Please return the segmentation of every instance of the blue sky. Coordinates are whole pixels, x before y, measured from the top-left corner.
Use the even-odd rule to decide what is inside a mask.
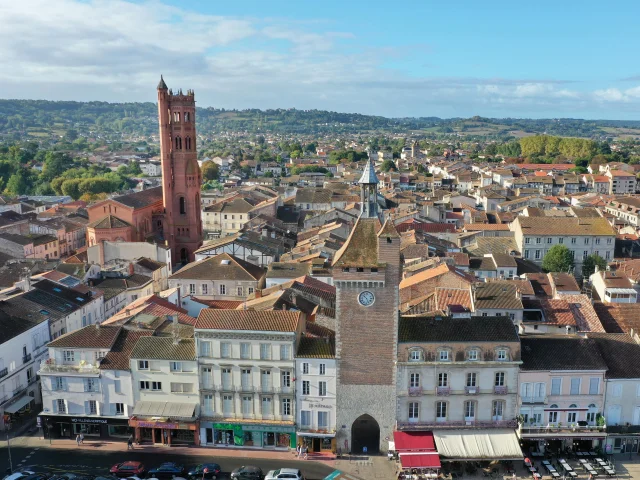
[[[4,97],[76,100],[154,101],[156,80],[162,72],[170,87],[194,88],[200,105],[230,108],[311,108],[394,116],[435,116],[552,117],[640,119],[640,36],[636,24],[640,14],[640,1],[605,2],[560,0],[531,2],[504,1],[395,1],[368,0],[284,1],[155,0],[150,2],[119,0],[25,0],[0,4],[0,60],[6,67],[0,74]]]

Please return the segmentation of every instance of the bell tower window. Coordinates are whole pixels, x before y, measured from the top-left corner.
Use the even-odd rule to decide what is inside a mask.
[[[175,149],[177,150],[181,150],[182,148],[182,141],[181,137],[176,137],[175,140]]]
[[[182,215],[186,214],[186,206],[185,199],[184,197],[180,197],[179,200],[179,210]]]
[[[184,115],[184,122],[186,123],[190,122],[190,114],[189,112],[185,112]]]

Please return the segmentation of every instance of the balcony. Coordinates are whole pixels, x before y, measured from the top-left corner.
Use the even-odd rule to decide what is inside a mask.
[[[2,378],[8,375],[8,368],[4,368],[0,370],[0,378]]]
[[[255,387],[253,385],[249,385],[245,384],[246,385],[242,385],[236,388],[236,391],[240,393],[252,393],[255,391]]]
[[[72,364],[56,363],[55,359],[49,359],[41,363],[39,374],[47,374],[64,373],[68,375],[87,376],[92,375],[99,376],[100,372],[98,364]]]
[[[25,385],[21,384],[14,389],[12,393],[12,396],[16,396],[22,393],[25,389],[26,388]]]
[[[504,386],[494,386],[494,394],[499,395],[504,395],[508,394],[508,387]]]
[[[408,395],[411,396],[421,396],[423,392],[422,387],[418,386],[416,387],[409,387],[408,391]]]
[[[479,387],[473,386],[466,386],[465,389],[465,394],[468,395],[475,395],[479,394],[480,390]]]
[[[451,388],[447,386],[448,387],[437,387],[436,391],[436,395],[439,396],[449,396],[451,392]]]
[[[32,385],[33,384],[37,381],[37,377],[35,375],[33,376],[32,377],[28,379],[28,385]]]
[[[582,436],[601,436],[604,432],[608,431],[607,426],[588,425],[570,424],[556,423],[558,424],[524,424],[520,428],[521,435],[532,435],[536,436],[548,434],[556,435],[559,434],[573,434],[578,433]]]
[[[214,385],[210,382],[203,382],[201,385],[201,389],[204,390],[214,390]]]
[[[277,393],[285,394],[293,394],[294,392],[294,388],[290,386],[288,387],[281,387],[279,388]]]
[[[23,363],[24,364],[25,364],[31,361],[32,357],[32,355],[31,354],[27,354],[22,357]]]
[[[223,384],[216,387],[216,390],[222,392],[234,392],[235,389],[234,388],[230,383],[223,383]]]
[[[524,396],[526,397],[521,397],[522,399],[522,404],[546,404],[549,402],[548,401],[547,397],[541,396]]]
[[[261,385],[256,389],[258,389],[258,393],[269,394],[275,393],[274,392],[274,387],[270,385]]]
[[[475,429],[498,428],[517,428],[518,423],[516,419],[511,420],[468,421],[422,421],[398,422],[398,430],[416,430],[436,428],[439,429]]]

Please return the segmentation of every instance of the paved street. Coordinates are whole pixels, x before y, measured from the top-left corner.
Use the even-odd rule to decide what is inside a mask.
[[[220,464],[224,473],[220,478],[228,480],[230,471],[242,465],[256,465],[262,468],[265,473],[269,470],[283,467],[300,468],[308,480],[320,480],[333,471],[333,467],[320,462],[295,460],[293,454],[280,452],[224,451],[214,449],[192,448],[141,447],[133,451],[127,451],[125,443],[115,444],[88,440],[83,446],[77,447],[73,441],[54,441],[50,447],[47,441],[40,440],[36,437],[20,437],[11,441],[11,457],[14,469],[32,466],[38,471],[93,473],[108,473],[109,467],[116,463],[128,460],[142,461],[148,468],[152,468],[163,462],[171,461],[183,464],[188,467],[206,461],[212,461]],[[0,476],[9,466],[9,455],[5,440],[0,448]]]

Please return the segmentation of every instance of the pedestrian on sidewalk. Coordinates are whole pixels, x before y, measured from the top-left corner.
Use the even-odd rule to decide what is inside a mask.
[[[298,444],[296,448],[296,455],[299,459],[300,455],[301,449],[301,444]]]
[[[308,447],[306,445],[303,447],[304,459],[307,460],[308,458]]]
[[[80,435],[80,444],[84,444],[84,435],[82,432]]]
[[[127,446],[128,451],[129,449],[133,450],[134,449],[133,442],[133,437],[134,436],[130,435],[127,442]]]
[[[77,444],[79,447],[80,443],[80,434],[77,434],[76,439]]]

